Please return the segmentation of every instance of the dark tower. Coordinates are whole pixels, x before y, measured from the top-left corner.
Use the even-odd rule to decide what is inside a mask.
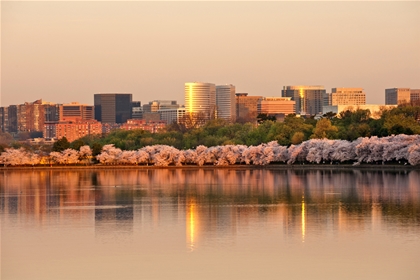
[[[127,120],[132,118],[132,94],[108,93],[102,93],[100,94],[94,94],[95,119],[103,123],[125,123]]]

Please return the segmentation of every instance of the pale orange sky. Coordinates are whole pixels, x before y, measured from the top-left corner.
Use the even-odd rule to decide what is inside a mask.
[[[420,88],[420,2],[198,2],[31,2],[1,1],[1,106],[31,102],[37,99],[60,103],[76,101],[93,105],[93,94],[104,92],[128,92],[133,94],[133,99],[144,103],[157,99],[169,99],[184,103],[184,82],[199,81],[220,84],[235,84],[237,92],[247,92],[251,95],[280,96],[282,87],[289,85],[324,85],[329,93],[332,87],[361,87],[365,89],[368,103],[384,103],[384,88],[399,87]]]

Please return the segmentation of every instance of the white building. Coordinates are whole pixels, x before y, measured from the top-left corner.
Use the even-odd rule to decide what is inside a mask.
[[[228,120],[230,120],[234,121],[236,117],[235,94],[236,93],[234,85],[217,85],[216,88],[216,108],[217,106],[216,113],[216,117]]]
[[[181,122],[180,121],[185,115],[186,110],[185,107],[180,107],[182,108],[172,109],[161,109],[157,111],[160,115],[160,120],[164,120],[167,124],[171,124],[175,122],[177,123]]]

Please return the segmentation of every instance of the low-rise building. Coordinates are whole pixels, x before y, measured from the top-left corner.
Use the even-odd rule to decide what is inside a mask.
[[[48,123],[44,123],[44,138],[51,138],[60,139],[64,137],[70,142],[88,135],[101,134],[102,132],[102,124],[95,120],[77,120],[73,121],[63,121]]]
[[[283,114],[284,115],[294,114],[296,113],[295,108],[295,101],[291,100],[291,97],[264,97],[260,98],[257,104],[257,110],[258,114],[277,115]]]
[[[140,129],[151,132],[151,133],[155,133],[165,128],[166,124],[166,122],[161,120],[154,120],[148,121],[141,119],[142,120],[136,119],[130,119],[125,123],[120,126],[120,129],[125,130],[131,130]]]
[[[382,111],[391,109],[397,107],[397,105],[393,105],[373,104],[366,104],[364,105],[346,105],[324,106],[323,109],[323,114],[329,113],[330,112],[334,113],[338,115],[342,112],[349,110],[351,111],[362,110],[369,110],[371,114],[371,117],[375,119],[379,119],[381,115]]]

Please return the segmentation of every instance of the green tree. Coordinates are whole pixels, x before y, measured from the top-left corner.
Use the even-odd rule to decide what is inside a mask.
[[[92,156],[96,156],[100,154],[102,150],[102,146],[103,147],[100,143],[94,142],[96,143],[93,143],[91,147],[92,151]]]
[[[315,128],[313,129],[313,133],[310,138],[315,139],[313,138],[321,139],[326,138],[330,139],[334,138],[337,131],[338,131],[337,127],[332,125],[330,120],[328,119],[320,119],[317,123]]]
[[[291,139],[291,144],[296,145],[301,143],[305,140],[305,136],[303,132],[302,132],[299,131],[294,133]]]
[[[75,150],[80,150],[80,146],[81,147],[85,145],[85,142],[83,140],[79,139],[78,139],[74,141],[70,144],[70,148],[74,149]]]
[[[70,148],[70,144],[66,137],[62,137],[62,138],[56,141],[53,145],[52,151],[60,152],[68,148]]]

